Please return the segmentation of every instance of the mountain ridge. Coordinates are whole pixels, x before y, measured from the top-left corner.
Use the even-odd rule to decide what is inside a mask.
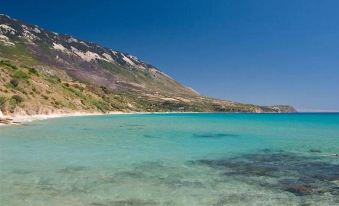
[[[5,113],[17,113],[16,109],[24,113],[34,114],[46,110],[57,109],[75,111],[73,110],[96,111],[184,111],[225,112],[233,111],[238,112],[285,112],[296,111],[291,107],[286,105],[273,107],[239,103],[202,96],[189,87],[184,86],[156,67],[139,59],[133,55],[104,47],[92,42],[81,40],[70,35],[64,35],[49,31],[35,25],[25,23],[5,15],[0,15],[0,45],[1,75],[0,88],[2,101],[1,110]],[[20,96],[22,101],[12,100],[15,95]],[[40,83],[41,91],[35,91]],[[39,105],[32,110],[32,104]]]

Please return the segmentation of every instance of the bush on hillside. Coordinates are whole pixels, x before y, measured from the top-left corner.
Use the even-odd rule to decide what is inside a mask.
[[[6,101],[6,98],[2,96],[0,96],[0,109],[1,111]]]
[[[14,70],[18,70],[18,68],[14,65],[13,65],[7,61],[1,60],[0,63],[0,65],[4,65],[8,67],[9,67]]]
[[[16,79],[12,79],[11,78],[10,83],[14,88],[18,86],[19,85],[19,81]]]
[[[17,104],[18,104],[24,101],[24,98],[18,95],[13,95],[12,97],[13,101],[14,99]]]
[[[25,79],[25,80],[29,78],[29,76],[24,72],[20,70],[19,70],[15,72],[13,77],[17,79]]]
[[[31,74],[35,74],[33,75],[39,76],[39,74],[37,70],[38,69],[33,68],[29,68],[29,73]]]

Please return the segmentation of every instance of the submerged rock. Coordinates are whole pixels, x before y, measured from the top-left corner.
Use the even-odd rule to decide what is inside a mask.
[[[298,196],[327,193],[335,194],[339,193],[337,182],[339,179],[339,164],[336,164],[322,161],[309,157],[302,156],[291,153],[270,153],[267,151],[264,153],[252,154],[248,154],[233,158],[218,159],[212,160],[197,160],[190,163],[206,165],[217,170],[222,171],[222,174],[228,176],[238,176],[245,180],[252,177],[259,177],[276,178],[278,183],[272,184],[267,184],[260,182],[263,178],[258,178],[259,184],[268,187],[272,187],[287,191]]]

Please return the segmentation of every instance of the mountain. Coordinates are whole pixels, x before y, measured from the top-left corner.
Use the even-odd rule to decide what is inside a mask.
[[[291,106],[260,106],[248,104],[244,104],[202,96],[192,89],[184,86],[154,66],[144,62],[138,58],[129,54],[106,48],[94,43],[81,40],[71,36],[48,31],[35,25],[31,25],[4,15],[0,15],[0,106],[3,113],[8,114],[34,114],[58,112],[85,111],[93,112],[98,111],[104,112],[115,111],[182,111],[229,112],[276,112],[295,111]]]

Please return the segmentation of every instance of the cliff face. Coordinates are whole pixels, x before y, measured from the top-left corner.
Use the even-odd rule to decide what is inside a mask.
[[[279,112],[292,110],[282,106],[267,107],[237,103],[202,96],[193,90],[182,85],[152,65],[144,62],[132,55],[106,48],[91,42],[83,41],[68,35],[57,34],[34,25],[27,24],[4,15],[0,15],[0,101],[1,110],[5,113],[25,113],[32,114],[59,111],[178,111],[219,111],[252,112]]]

